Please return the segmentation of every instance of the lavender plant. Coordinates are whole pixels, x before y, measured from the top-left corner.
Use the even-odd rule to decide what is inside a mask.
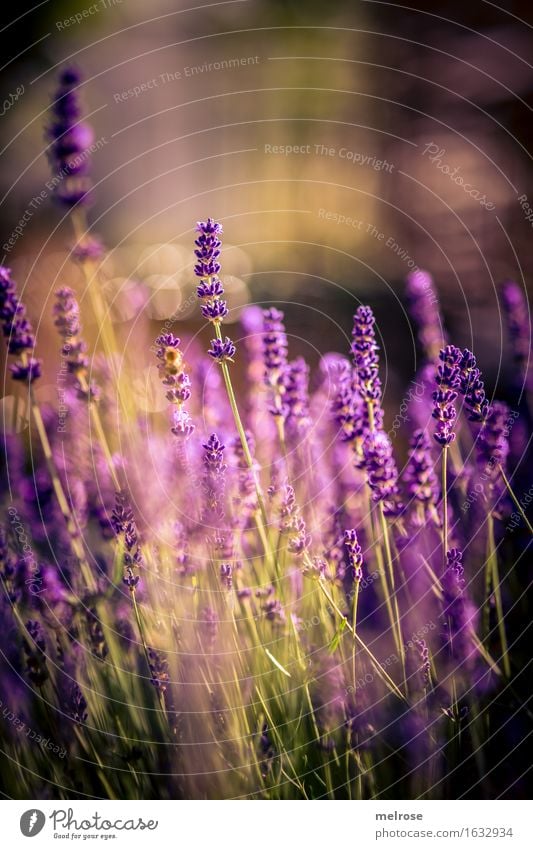
[[[201,316],[213,336],[203,351],[180,326],[178,339],[167,322],[152,345],[164,400],[142,419],[129,396],[136,365],[125,356],[118,386],[110,359],[117,347],[112,326],[100,353],[82,333],[80,304],[73,288],[58,290],[52,314],[59,337],[55,358],[35,335],[8,269],[0,270],[0,312],[14,380],[31,398],[30,432],[5,436],[10,478],[4,481],[0,543],[3,705],[68,755],[56,758],[17,736],[8,722],[0,726],[2,749],[17,767],[1,785],[2,792],[20,798],[90,796],[109,798],[242,798],[273,799],[425,797],[466,793],[480,753],[492,757],[492,717],[506,705],[520,672],[509,635],[519,591],[506,566],[505,523],[512,492],[506,406],[489,398],[473,353],[446,343],[430,278],[419,273],[409,279],[409,301],[435,387],[426,427],[412,429],[406,450],[387,433],[375,315],[368,304],[355,309],[350,351],[323,355],[316,370],[289,343],[291,323],[276,306],[248,307],[241,316],[243,342],[225,335],[230,314],[222,272],[222,225],[211,216],[197,224],[192,256]],[[48,132],[53,167],[61,175],[55,196],[70,212],[77,236],[77,257],[93,290],[101,248],[87,236],[90,134],[78,102],[79,75],[70,69],[62,73]],[[70,377],[65,433],[57,434],[54,405],[39,406],[33,387],[44,368],[36,353],[42,348],[50,362],[64,358]],[[486,489],[481,511],[461,511],[466,486],[482,474]],[[96,318],[112,324],[102,293],[92,292],[91,307]],[[90,367],[97,352],[108,370],[95,386]],[[497,779],[480,773],[486,795],[498,796]],[[113,409],[125,411],[124,432],[116,433]],[[474,456],[475,468],[460,469],[465,449]],[[520,368],[526,369],[525,342],[520,338]]]

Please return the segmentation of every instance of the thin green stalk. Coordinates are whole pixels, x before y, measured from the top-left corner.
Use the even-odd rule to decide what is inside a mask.
[[[443,514],[443,562],[444,568],[446,568],[448,547],[448,519],[447,496],[447,464],[448,446],[444,444],[442,454],[442,492]]]
[[[383,503],[379,502],[379,509],[381,525],[386,557],[394,609],[395,623],[398,641],[398,648],[402,665],[405,690],[407,694],[407,680],[405,662],[405,654],[401,628],[401,623],[398,603],[395,585],[394,572],[388,528],[384,511]]]
[[[374,669],[378,676],[386,686],[389,689],[402,701],[407,702],[407,699],[388,674],[382,667],[364,641],[361,639],[348,620],[336,604],[324,585],[320,578],[317,583],[330,605],[340,618],[344,625],[349,631],[370,660]]]
[[[500,464],[499,469],[506,487],[525,524],[532,535],[533,535],[533,528],[528,519],[519,501],[514,492],[502,466]]]
[[[495,599],[496,610],[502,655],[502,662],[505,675],[510,678],[511,672],[503,609],[498,563],[495,541],[494,526],[494,519],[491,512],[487,517],[488,539],[488,547],[486,568],[487,572],[490,571]],[[489,599],[485,598],[485,604],[488,608]]]
[[[265,549],[265,554],[275,563],[277,569],[277,561],[269,545],[266,530],[268,527],[268,519],[263,496],[254,465],[243,424],[240,416],[228,366],[226,362],[221,362],[221,368],[228,398],[236,426],[240,439],[245,459],[253,481],[259,507],[260,517],[255,512],[254,514],[262,542]],[[219,322],[214,322],[215,333],[218,339],[222,341],[222,336]],[[259,529],[261,522],[263,527]]]
[[[130,591],[131,592],[132,602],[139,632],[150,677],[152,677],[150,659],[141,614],[137,602],[135,589],[133,586]],[[156,687],[157,696],[162,713],[165,714],[165,709],[162,696],[158,688]]]

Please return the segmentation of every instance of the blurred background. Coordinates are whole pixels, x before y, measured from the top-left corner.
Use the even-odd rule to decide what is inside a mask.
[[[353,310],[361,301],[370,303],[377,314],[386,364],[386,399],[397,400],[416,369],[416,348],[404,306],[404,277],[413,267],[427,268],[434,276],[449,333],[455,344],[473,346],[490,386],[503,396],[513,369],[497,297],[497,285],[509,276],[528,289],[532,271],[533,171],[531,158],[533,71],[531,49],[533,10],[527,1],[509,0],[502,9],[490,2],[401,3],[368,1],[234,0],[206,3],[177,0],[82,0],[43,2],[11,8],[3,24],[1,218],[4,262],[12,267],[42,338],[51,326],[49,298],[59,283],[77,286],[79,270],[68,258],[69,226],[50,198],[43,126],[59,67],[73,62],[84,71],[83,97],[97,142],[92,168],[96,189],[89,222],[110,248],[101,275],[118,325],[124,325],[124,345],[139,347],[138,318],[148,316],[153,334],[172,315],[174,333],[201,332],[190,267],[194,221],[211,215],[224,222],[223,274],[235,320],[245,303],[277,303],[285,309],[294,353],[303,353],[315,364],[319,353],[347,348]],[[25,213],[24,231],[6,251],[6,242]]]

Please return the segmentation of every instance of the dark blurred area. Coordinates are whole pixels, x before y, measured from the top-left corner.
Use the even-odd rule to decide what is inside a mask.
[[[415,369],[415,348],[404,308],[403,279],[412,266],[427,268],[434,276],[451,338],[474,347],[490,385],[505,387],[511,367],[495,289],[508,276],[528,287],[531,274],[529,203],[533,204],[531,153],[533,68],[528,60],[533,11],[527,2],[508,2],[503,9],[482,1],[460,3],[316,2],[241,0],[204,5],[160,0],[149,5],[136,0],[24,4],[9,12],[3,30],[2,243],[49,179],[42,128],[58,67],[72,61],[84,70],[83,97],[100,146],[92,158],[96,201],[89,217],[112,250],[105,268],[111,296],[117,298],[117,319],[129,321],[143,303],[150,318],[164,321],[192,292],[189,249],[195,220],[211,214],[225,225],[225,272],[234,282],[235,307],[248,301],[285,303],[295,347],[315,361],[319,351],[346,347],[354,305],[361,300],[371,302],[379,320],[391,396]],[[25,287],[29,309],[40,310],[59,279],[76,277],[63,255],[71,232],[49,197],[33,212],[22,236],[4,257]],[[194,307],[179,314],[193,332],[200,327]],[[134,298],[138,283],[146,294]]]

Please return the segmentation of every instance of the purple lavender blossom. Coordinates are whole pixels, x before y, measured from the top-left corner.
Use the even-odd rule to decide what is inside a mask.
[[[515,281],[506,281],[501,288],[501,299],[507,322],[508,334],[513,354],[514,361],[518,368],[520,376],[519,387],[522,380],[526,380],[529,389],[532,382],[530,367],[531,353],[531,332],[528,301],[523,290]]]
[[[232,589],[233,583],[233,572],[231,564],[221,564],[219,570],[220,574],[220,578],[222,586],[228,591]]]
[[[87,703],[77,682],[71,682],[68,688],[68,690],[65,707],[67,714],[77,723],[83,724],[88,720]]]
[[[166,397],[169,402],[174,405],[172,433],[176,436],[186,439],[194,432],[194,426],[189,413],[184,409],[184,405],[189,399],[191,395],[191,381],[183,366],[183,357],[180,347],[180,339],[171,333],[166,333],[159,336],[156,340],[156,356],[159,361],[158,368],[160,378],[163,384],[167,388]]]
[[[372,497],[375,502],[382,502],[386,513],[390,515],[396,515],[401,507],[398,501],[398,471],[393,456],[392,445],[388,436],[382,430],[368,434],[363,447],[368,484],[372,491]]]
[[[159,693],[164,694],[167,689],[169,682],[169,675],[168,662],[166,658],[161,652],[149,647],[148,651],[151,679],[152,684]]]
[[[299,508],[296,503],[296,498],[294,488],[290,485],[285,485],[281,491],[281,502],[279,510],[280,522],[280,533],[288,537],[288,542],[287,547],[290,552],[300,556],[308,547],[310,543],[310,537],[306,531],[306,526],[305,522],[301,516]]]
[[[441,362],[437,369],[436,376],[437,390],[433,393],[434,407],[432,415],[438,422],[434,435],[435,440],[442,446],[446,446],[455,440],[455,434],[453,428],[456,417],[456,410],[454,405],[460,386],[460,365],[462,358],[462,353],[458,348],[452,345],[448,345],[438,354]]]
[[[27,670],[29,679],[38,687],[42,687],[49,677],[46,659],[46,645],[45,636],[42,627],[38,621],[34,620],[27,620],[26,625],[27,636],[24,640],[24,650],[26,657]]]
[[[275,308],[271,308],[263,311],[263,342],[264,380],[266,385],[272,390],[272,404],[269,412],[276,416],[283,416],[285,412],[283,398],[285,392],[284,377],[287,364],[288,345],[285,327],[283,321],[284,317],[283,313]]]
[[[285,389],[284,394],[284,410],[286,422],[288,429],[296,433],[306,429],[310,425],[309,408],[309,368],[303,357],[299,357],[286,366],[283,381]]]
[[[465,404],[469,412],[468,420],[476,422],[483,422],[489,411],[489,403],[486,396],[480,370],[476,365],[476,359],[471,351],[465,348],[459,365],[460,373],[460,383],[459,388],[461,393],[465,398]]]
[[[423,352],[426,359],[431,361],[437,356],[445,341],[440,315],[438,299],[435,291],[433,279],[428,272],[418,269],[408,274],[406,282],[406,293],[409,312],[417,328],[418,338]]]
[[[465,594],[464,570],[462,564],[462,553],[458,548],[453,548],[447,552],[447,566],[441,581],[443,593],[443,614],[445,637],[450,656],[461,663],[466,662],[473,650],[471,621],[472,617],[471,609]]]
[[[363,563],[362,550],[358,540],[357,533],[355,529],[344,530],[344,545],[346,550],[349,569],[353,583],[360,583],[363,577]]]
[[[506,404],[496,400],[491,407],[476,441],[479,464],[487,471],[497,474],[497,467],[500,465],[504,466],[509,452],[508,433],[509,410]]]
[[[92,129],[89,125],[81,121],[82,111],[77,89],[81,83],[81,74],[74,67],[64,68],[59,77],[59,84],[54,96],[51,108],[52,117],[45,134],[50,142],[49,158],[53,173],[54,194],[58,201],[71,208],[79,203],[86,204],[90,199],[92,183],[88,175],[90,168],[90,154],[94,136]]]
[[[236,352],[236,348],[233,342],[226,336],[224,340],[218,339],[211,340],[211,347],[208,351],[208,354],[219,363],[228,361],[233,363],[233,357]]]
[[[224,445],[214,432],[203,445],[205,452],[203,460],[204,468],[204,474],[202,484],[205,499],[204,518],[216,520],[222,518],[226,512],[224,503],[227,467],[224,461]]]
[[[32,355],[35,345],[35,338],[32,327],[26,316],[26,310],[16,294],[16,285],[12,279],[10,269],[0,265],[0,319],[4,336],[7,340],[8,353],[20,356],[18,361],[9,368],[14,380],[30,384],[41,376],[41,360],[35,359]]]
[[[125,492],[117,492],[115,496],[115,505],[111,515],[111,524],[117,537],[123,537],[124,545],[124,566],[125,574],[123,581],[133,594],[139,583],[140,577],[133,571],[143,566],[143,558],[140,546],[138,534],[133,512]]]
[[[409,442],[408,462],[404,474],[404,481],[407,494],[409,498],[414,500],[422,505],[425,519],[430,516],[433,520],[436,516],[436,507],[439,497],[439,483],[435,473],[430,451],[430,440],[426,432],[418,428],[413,434]]]
[[[60,335],[64,340],[61,353],[66,363],[69,373],[75,376],[75,385],[77,396],[82,399],[97,400],[100,395],[99,387],[94,383],[89,384],[87,377],[89,361],[86,355],[87,345],[81,337],[81,327],[79,306],[73,290],[66,286],[56,291],[56,302],[53,309],[54,323]]]
[[[429,650],[426,641],[423,639],[412,639],[417,652],[419,660],[418,669],[418,674],[420,681],[423,690],[427,691],[429,689],[431,682],[431,665],[429,657]]]
[[[375,411],[379,408],[381,400],[381,383],[378,372],[379,366],[378,352],[379,348],[375,339],[375,319],[371,308],[367,306],[360,306],[356,311],[353,325],[351,350],[355,369],[358,391],[365,402]],[[380,422],[375,422],[376,427],[380,426]]]

